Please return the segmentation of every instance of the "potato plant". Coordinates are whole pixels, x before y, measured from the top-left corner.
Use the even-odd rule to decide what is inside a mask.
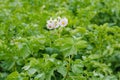
[[[120,80],[120,7],[120,0],[0,0],[0,80]]]

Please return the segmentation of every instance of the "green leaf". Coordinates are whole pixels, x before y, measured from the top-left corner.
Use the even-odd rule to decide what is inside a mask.
[[[65,65],[67,63],[63,63],[63,64],[58,67],[57,66],[57,71],[64,76],[66,75],[67,71]]]
[[[72,69],[73,73],[78,74],[83,73],[83,65],[79,64],[74,64],[73,66],[72,64]]]
[[[77,50],[75,46],[73,46],[70,48],[69,49],[65,54],[65,57],[67,57],[71,55],[76,55],[77,54]]]
[[[30,76],[31,76],[37,72],[37,70],[33,68],[31,68],[27,71]]]
[[[43,80],[45,79],[45,75],[46,74],[42,73],[40,74],[39,74],[35,76],[35,80],[40,80],[38,79]]]
[[[15,72],[13,72],[7,76],[6,80],[18,80],[19,76],[19,74],[16,70]]]
[[[87,42],[83,40],[79,40],[79,41],[75,43],[77,44],[75,44],[78,49],[81,48],[86,48],[87,46]]]

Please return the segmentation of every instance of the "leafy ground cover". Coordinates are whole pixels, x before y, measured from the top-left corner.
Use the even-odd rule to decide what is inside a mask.
[[[0,80],[120,80],[120,7],[120,0],[0,0]],[[62,17],[66,23],[66,25],[62,25],[65,27],[59,27],[54,29],[48,28],[47,22],[51,17],[55,19],[59,16]]]

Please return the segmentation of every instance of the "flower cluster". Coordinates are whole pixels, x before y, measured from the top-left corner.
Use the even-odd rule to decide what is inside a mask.
[[[58,17],[55,19],[50,18],[47,22],[47,25],[46,25],[48,29],[54,29],[59,27],[63,27],[67,26],[68,22],[68,19],[64,17],[65,18]]]

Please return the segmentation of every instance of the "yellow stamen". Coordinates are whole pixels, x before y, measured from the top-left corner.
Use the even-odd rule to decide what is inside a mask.
[[[65,23],[66,22],[62,22],[63,26]]]

